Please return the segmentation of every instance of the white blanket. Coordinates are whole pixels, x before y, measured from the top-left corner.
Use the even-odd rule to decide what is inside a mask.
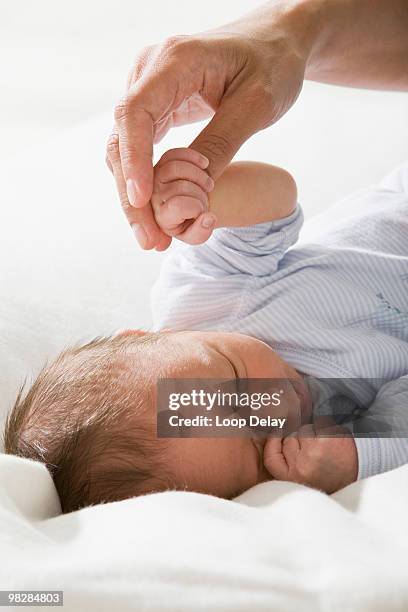
[[[243,495],[235,502],[191,493],[169,492],[86,509],[69,515],[59,516],[59,502],[48,472],[40,465],[2,455],[0,459],[0,536],[2,560],[0,579],[0,589],[64,589],[64,611],[77,612],[128,610],[190,612],[205,611],[286,612],[349,611],[407,612],[408,606],[408,582],[407,578],[408,536],[406,528],[406,509],[408,505],[408,466],[353,485],[331,497],[314,490],[292,484],[276,482],[259,485]]]

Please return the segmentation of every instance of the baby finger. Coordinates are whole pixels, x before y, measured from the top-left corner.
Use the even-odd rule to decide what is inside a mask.
[[[204,207],[201,201],[195,198],[184,196],[174,196],[160,206],[156,213],[156,219],[160,226],[165,229],[173,229],[188,219],[196,219],[200,214],[204,212]]]
[[[196,220],[187,227],[185,231],[179,234],[177,238],[191,245],[197,245],[202,244],[208,240],[216,226],[217,220],[214,214],[206,212],[199,216]]]
[[[159,195],[162,201],[166,201],[175,196],[189,196],[197,199],[201,201],[203,205],[203,210],[208,210],[208,206],[209,206],[207,193],[201,188],[193,182],[186,180],[177,180],[166,183],[161,183],[160,186]]]
[[[190,181],[198,185],[202,189],[207,192],[211,192],[214,187],[214,181],[204,170],[191,163],[177,160],[178,161],[170,161],[160,168],[157,174],[157,181],[162,184],[182,179]]]

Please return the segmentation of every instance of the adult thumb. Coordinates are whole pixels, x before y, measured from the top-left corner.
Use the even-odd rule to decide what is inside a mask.
[[[224,98],[216,112],[208,124],[191,144],[190,147],[206,156],[210,161],[207,171],[213,179],[217,179],[221,174],[244,142],[257,131],[253,118],[249,114],[242,96],[238,90],[234,94]]]

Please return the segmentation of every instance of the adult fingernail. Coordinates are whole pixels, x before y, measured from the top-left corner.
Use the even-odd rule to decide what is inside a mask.
[[[209,165],[209,159],[203,155],[201,155],[200,160],[200,164],[203,169],[207,168]]]
[[[208,229],[214,226],[216,222],[216,218],[215,217],[211,215],[206,215],[208,216],[204,216],[201,222],[201,226],[205,229]]]
[[[139,195],[139,189],[137,184],[135,180],[131,179],[128,179],[126,183],[128,200],[131,206],[137,206],[137,202]]]
[[[146,232],[143,227],[139,224],[136,224],[136,223],[131,226],[135,236],[139,244],[142,248],[145,248],[148,240]]]

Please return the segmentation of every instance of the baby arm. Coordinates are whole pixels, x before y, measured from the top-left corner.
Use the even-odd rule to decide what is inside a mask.
[[[294,179],[286,170],[269,164],[258,162],[243,161],[230,164],[218,180],[213,191],[209,196],[210,204],[210,210],[217,216],[217,227],[244,227],[288,217],[295,210],[297,199],[297,188]]]
[[[289,173],[282,169],[271,165],[257,162],[237,162],[228,166],[215,185],[205,171],[206,163],[204,158],[191,149],[173,149],[164,154],[156,166],[152,204],[156,219],[159,225],[167,235],[176,237],[190,244],[201,244],[207,240],[216,227],[243,227],[284,218],[292,213],[296,205],[297,191],[295,182]]]

